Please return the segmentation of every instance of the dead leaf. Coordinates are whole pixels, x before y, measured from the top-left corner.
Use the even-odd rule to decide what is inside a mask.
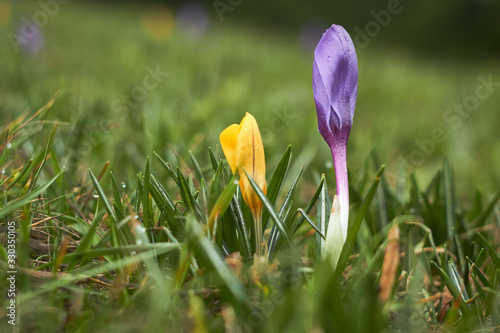
[[[450,308],[450,305],[453,300],[453,297],[447,287],[445,285],[445,287],[442,293],[441,305],[439,309],[437,309],[440,303],[440,300],[438,300],[434,303],[434,307],[439,311],[437,311],[437,316],[439,321],[443,321],[445,317],[446,314]]]
[[[379,300],[382,302],[386,302],[390,298],[394,285],[396,278],[396,272],[399,265],[399,228],[396,223],[390,230],[388,234],[388,241],[385,252],[384,257],[382,268],[381,276],[379,284],[380,289],[379,294]]]

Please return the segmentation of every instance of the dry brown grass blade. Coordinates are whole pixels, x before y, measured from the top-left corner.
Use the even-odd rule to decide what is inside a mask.
[[[381,276],[379,284],[380,289],[379,294],[379,300],[382,302],[386,302],[390,298],[394,285],[396,278],[396,272],[399,265],[399,228],[396,223],[390,230],[388,234],[388,241],[385,252],[384,257],[382,268]]]
[[[56,275],[59,270],[60,266],[65,255],[67,251],[67,247],[68,247],[70,241],[70,237],[66,235],[65,235],[62,242],[61,246],[58,253],[54,267],[55,267],[54,274]]]
[[[60,279],[67,278],[65,279],[70,279],[72,275],[68,273],[62,272],[56,272],[56,273],[45,271],[37,271],[35,270],[22,267],[17,267],[17,270],[30,277],[38,279],[52,279],[55,277]]]
[[[31,227],[33,227],[45,222],[49,221],[50,220],[56,219],[60,217],[68,214],[67,212],[54,216],[45,218],[32,224]]]
[[[438,253],[444,253],[445,251],[445,249],[442,247],[436,247],[435,249],[431,247],[427,247],[423,248],[417,249],[414,250],[414,254],[420,254],[426,252],[432,252],[436,251]],[[451,257],[454,261],[457,261],[458,260],[456,256],[451,252],[448,250],[446,250],[446,251],[447,255]],[[405,257],[406,256],[406,252],[404,250],[401,254],[401,257]]]
[[[445,318],[446,314],[450,309],[450,307],[453,301],[453,297],[447,287],[446,286],[441,294],[442,295],[442,299],[438,300],[434,303],[434,306],[436,310],[436,314],[439,321],[442,322]],[[458,299],[460,300],[460,296]]]
[[[9,143],[15,135],[17,133],[30,123],[32,120],[42,112],[49,109],[53,104],[57,98],[60,92],[60,90],[58,90],[49,100],[47,103],[32,116],[27,120],[16,130],[11,134],[9,140],[8,138]]]
[[[417,299],[418,303],[423,304],[429,302],[435,301],[441,298],[442,297],[447,296],[449,295],[449,291],[448,293],[441,292],[443,293],[438,293],[428,297],[419,299],[418,300]]]
[[[7,146],[7,145],[9,142],[9,129],[7,129],[6,134],[5,140],[3,144],[2,145],[1,147],[0,145],[0,154],[2,154],[4,150]]]

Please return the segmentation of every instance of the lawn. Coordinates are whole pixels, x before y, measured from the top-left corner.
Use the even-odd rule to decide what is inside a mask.
[[[301,43],[300,31],[277,30],[248,21],[220,20],[214,8],[207,6],[208,26],[195,33],[175,16],[179,11],[156,5],[74,2],[64,5],[42,26],[43,47],[33,54],[24,50],[11,39],[23,20],[43,10],[37,2],[10,3],[11,13],[0,19],[0,55],[0,129],[1,141],[0,216],[2,297],[7,294],[9,221],[16,221],[17,323],[20,332],[221,331],[327,332],[335,327],[341,331],[487,331],[500,328],[499,189],[500,142],[497,138],[500,78],[500,62],[487,56],[471,58],[421,52],[373,38],[369,47],[358,49],[359,87],[354,123],[348,145],[348,163],[351,192],[350,235],[338,270],[320,259],[318,247],[322,239],[311,226],[326,221],[336,185],[328,147],[318,132],[311,77],[314,50]],[[219,133],[232,123],[239,123],[247,111],[254,115],[259,124],[266,155],[269,206],[264,210],[270,262],[253,262],[254,239],[250,236],[254,223],[219,149]],[[5,317],[9,300],[6,296],[0,311],[1,326],[10,328]],[[399,259],[391,271],[385,262],[391,255]],[[210,219],[213,208],[223,208],[221,218]],[[308,222],[298,208],[311,217]]]

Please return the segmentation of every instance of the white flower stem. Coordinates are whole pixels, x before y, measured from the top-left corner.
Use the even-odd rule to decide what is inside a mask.
[[[337,190],[337,194],[334,198],[327,231],[327,236],[326,240],[328,252],[335,267],[339,257],[343,246],[346,240],[348,228],[349,204],[349,194],[347,170],[346,155],[346,145],[339,144],[332,147],[332,153],[334,162]]]
[[[346,145],[337,145],[334,151],[332,148],[332,152],[334,161],[336,181],[337,190],[337,194],[339,198],[340,208],[340,216],[342,237],[345,243],[347,235],[348,227],[349,205],[349,194],[348,179],[346,157]]]

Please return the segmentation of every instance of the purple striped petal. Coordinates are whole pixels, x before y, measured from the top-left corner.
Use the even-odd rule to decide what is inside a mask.
[[[358,72],[357,59],[353,43],[349,35],[342,26],[332,25],[324,34],[319,43],[315,51],[313,69],[313,90],[317,110],[319,131],[327,142],[332,146],[334,140],[340,139],[346,143],[352,126],[352,121],[357,97],[358,77]]]

